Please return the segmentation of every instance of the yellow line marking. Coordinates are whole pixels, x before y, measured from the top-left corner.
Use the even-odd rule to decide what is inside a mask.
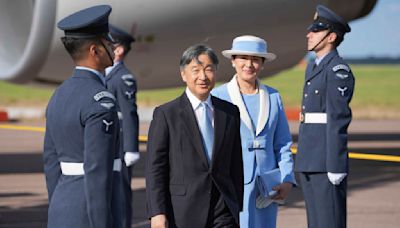
[[[373,154],[366,154],[350,152],[349,154],[349,158],[356,159],[368,160],[383,161],[400,162],[400,156],[387,155]]]
[[[366,154],[353,152],[349,152],[349,158],[353,159],[370,160],[381,161],[400,162],[400,156],[389,155],[373,154]],[[295,154],[297,153],[297,148],[291,148],[292,153]]]
[[[25,126],[9,125],[0,125],[0,129],[8,129],[15,130],[32,131],[41,132],[45,132],[45,128],[43,127],[37,127]]]
[[[400,162],[400,156],[389,155],[373,154],[365,154],[361,153],[349,152],[349,158],[353,159],[370,160],[381,161]],[[4,129],[19,130],[28,131],[45,132],[45,128],[43,127],[36,127],[24,126],[10,125],[6,125],[0,124],[0,129]],[[148,137],[144,135],[140,135],[139,137],[139,141],[144,143],[148,141]],[[295,154],[297,153],[297,148],[291,148],[292,153]]]

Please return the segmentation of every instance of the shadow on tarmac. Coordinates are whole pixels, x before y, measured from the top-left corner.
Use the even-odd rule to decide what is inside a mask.
[[[24,173],[43,173],[43,160],[42,151],[38,152],[20,153],[12,153],[2,152],[0,155],[0,174]]]
[[[350,195],[355,191],[361,189],[384,185],[400,179],[400,163],[390,162],[359,160],[350,160],[350,169],[348,181],[348,194]],[[48,203],[33,207],[28,207],[14,208],[6,206],[0,206],[0,228],[23,228],[27,227],[34,228],[41,228],[46,227],[47,213]],[[0,154],[0,174],[39,173],[43,172],[43,165],[41,151],[36,153],[21,153],[17,154],[5,153]],[[133,216],[132,227],[149,227],[146,216],[145,189],[133,190]],[[372,140],[377,141],[400,140],[400,133],[391,134],[385,133],[383,134],[356,134],[350,135],[350,141],[368,141]],[[293,189],[284,206],[288,208],[293,207],[303,208],[302,204],[297,204],[303,201],[303,198],[300,187]],[[400,148],[376,148],[372,149],[358,148],[350,148],[351,151],[380,154],[384,154],[399,155]],[[134,177],[144,178],[144,171],[145,167],[146,153],[142,153],[141,160],[134,166]],[[29,192],[14,192],[2,192],[0,195],[0,202],[9,197],[21,197],[33,195]],[[294,140],[297,141],[297,136],[293,136]]]

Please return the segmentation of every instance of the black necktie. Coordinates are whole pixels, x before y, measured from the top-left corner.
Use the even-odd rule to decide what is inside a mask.
[[[312,67],[312,71],[316,70],[315,69],[318,65],[314,62],[313,66]]]

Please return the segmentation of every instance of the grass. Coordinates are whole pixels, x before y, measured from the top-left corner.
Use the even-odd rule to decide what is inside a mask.
[[[149,106],[158,105],[172,100],[182,94],[185,88],[183,87],[178,87],[176,88],[161,89],[153,90],[146,90],[138,91],[137,96],[137,100],[139,104],[140,105]]]
[[[49,88],[42,88],[30,86],[22,85],[18,85],[2,81],[0,81],[0,107],[5,106],[41,106],[46,105],[54,90]]]
[[[355,89],[351,105],[353,112],[353,116],[358,119],[400,119],[400,65],[351,65],[352,70],[356,80]],[[272,77],[262,80],[265,83],[279,90],[284,101],[286,107],[300,107],[304,77],[304,67],[297,66],[293,68],[282,72]]]
[[[400,119],[400,65],[352,65],[351,67],[356,79],[356,84],[355,91],[351,105],[356,118],[393,118]],[[300,107],[304,77],[304,67],[300,65],[281,72],[274,76],[262,79],[262,82],[279,90],[287,108],[296,108]],[[52,93],[53,89],[36,88],[31,86],[16,85],[5,82],[0,82],[0,106],[23,106],[27,105],[32,106],[46,104]],[[140,106],[151,106],[164,103],[173,99],[182,94],[184,87],[154,90],[143,90],[138,92],[138,102]]]
[[[357,107],[386,108],[384,107],[392,108],[396,109],[400,111],[400,65],[382,66],[377,66],[369,65],[367,66],[355,66],[353,69],[354,73],[356,76],[356,86],[353,105]]]
[[[261,82],[278,90],[284,102],[285,107],[300,107],[301,100],[302,96],[302,91],[304,80],[304,71],[303,66],[297,66],[290,69],[281,72],[275,75],[262,79]]]

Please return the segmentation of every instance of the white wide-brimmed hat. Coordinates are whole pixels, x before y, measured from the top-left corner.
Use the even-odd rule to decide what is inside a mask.
[[[245,36],[240,36],[235,38],[232,43],[232,47],[230,50],[226,50],[222,51],[222,54],[226,57],[230,59],[234,55],[243,55],[256,56],[265,58],[266,62],[276,59],[276,55],[273,53],[268,53],[267,50],[267,44],[265,40],[255,36],[247,35],[243,35]]]

